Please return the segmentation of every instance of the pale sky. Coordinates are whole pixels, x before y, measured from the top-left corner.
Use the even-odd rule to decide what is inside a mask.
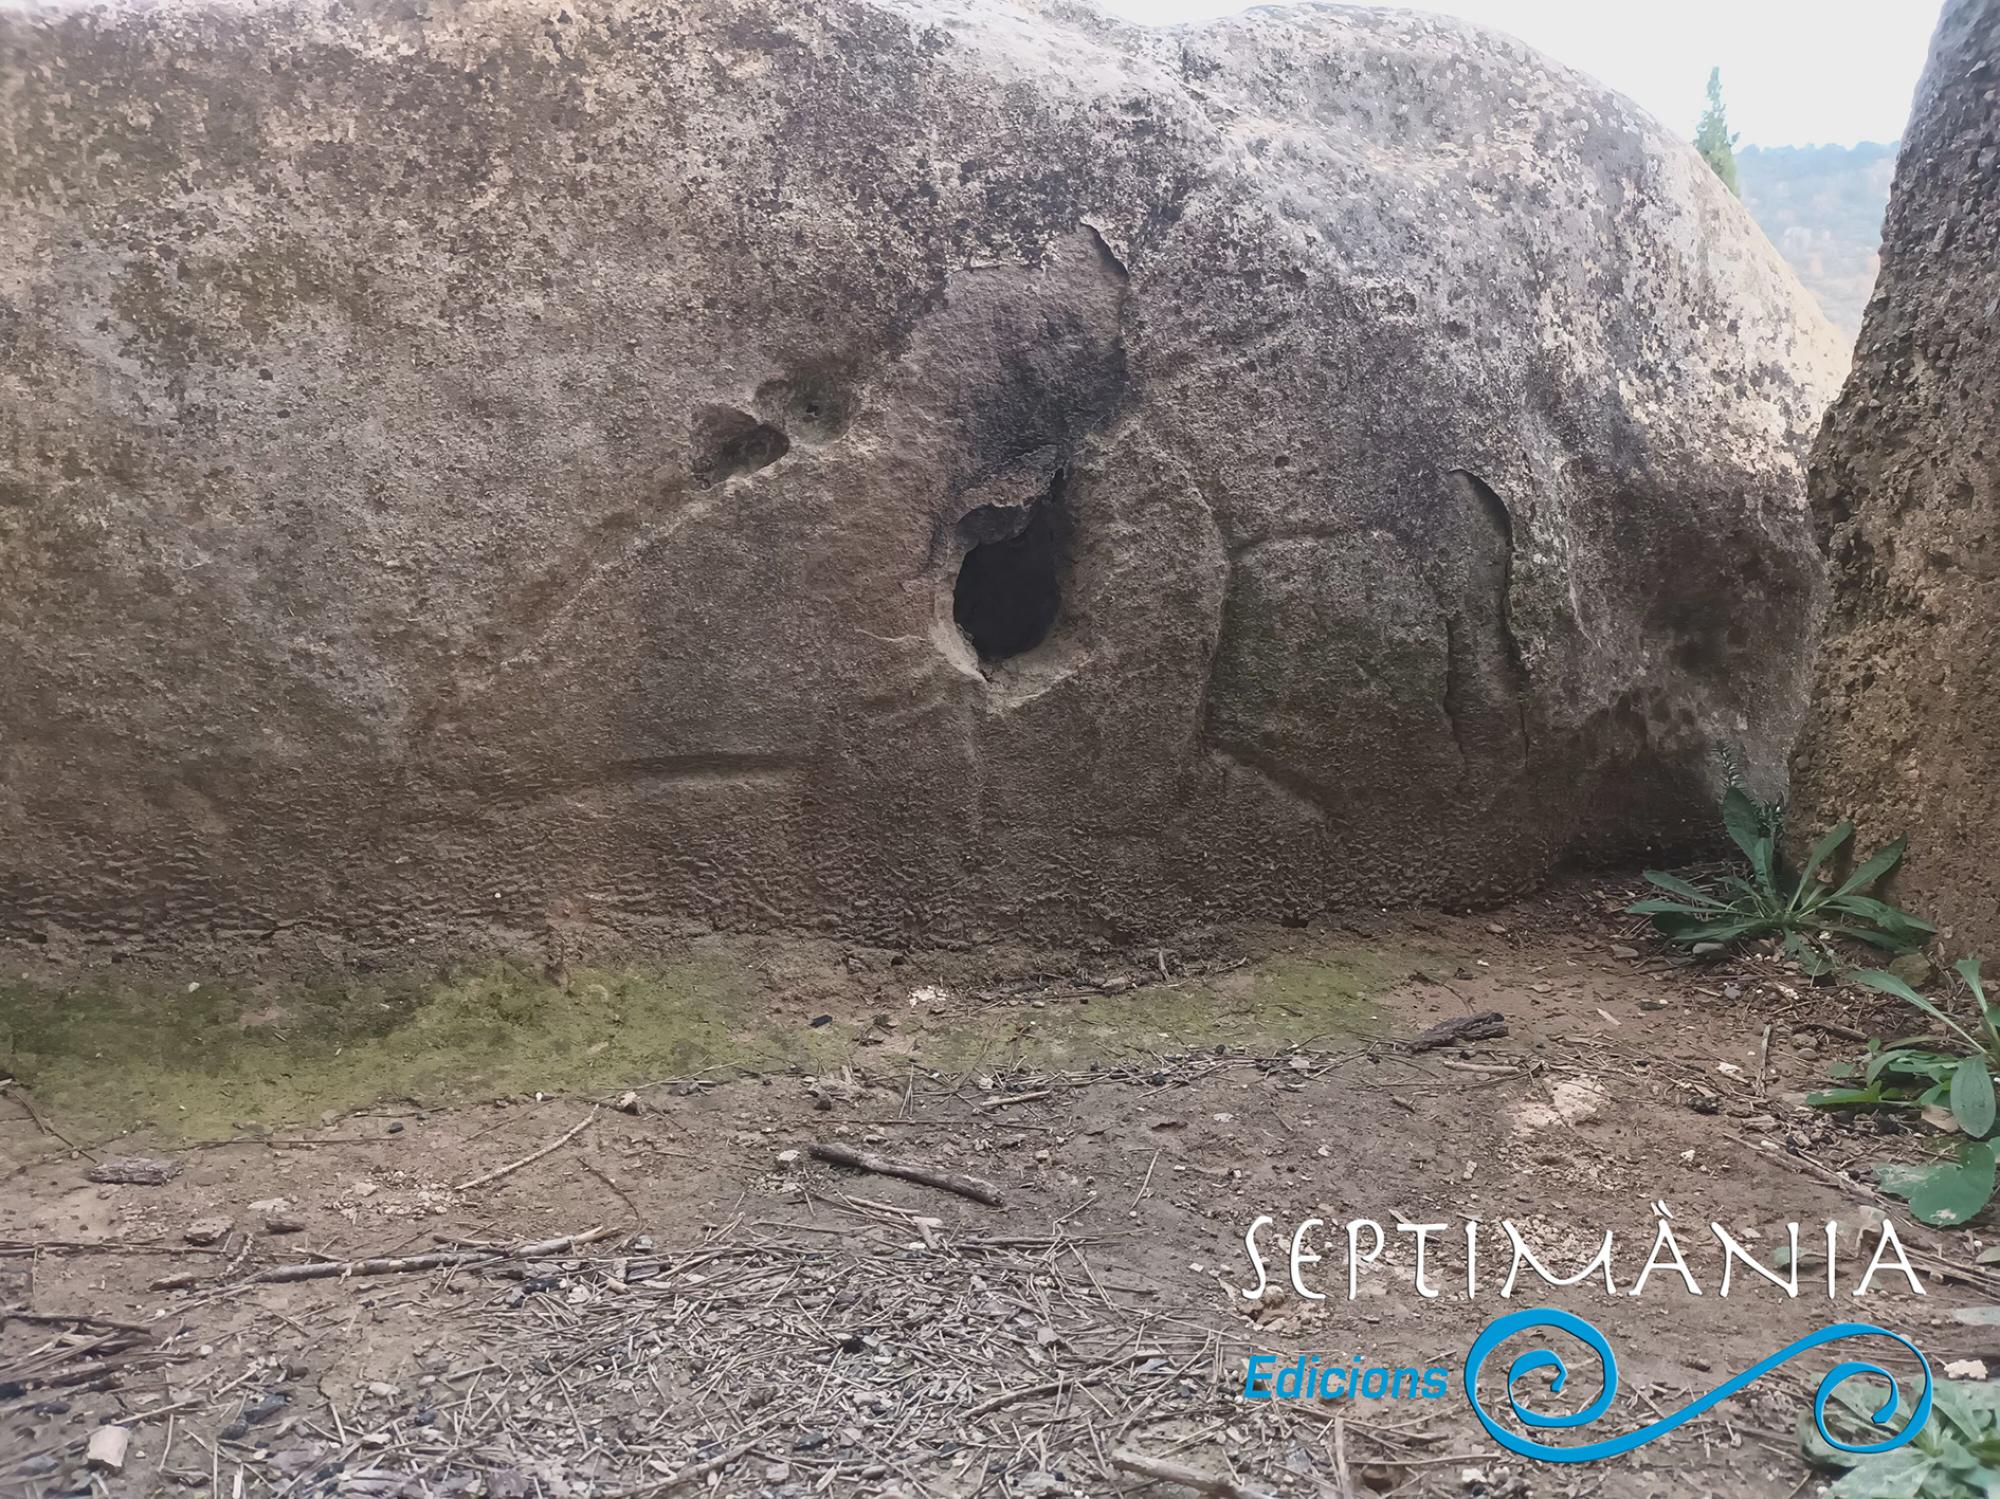
[[[1703,104],[1709,68],[1721,66],[1728,117],[1742,144],[1771,145],[1889,140],[1899,136],[1941,7],[1937,0],[1439,0],[1405,7],[1447,13],[1507,31],[1632,98],[1681,135],[1692,135]],[[1232,13],[1249,7],[1229,0],[1102,0],[1110,10],[1141,24],[1170,25]]]

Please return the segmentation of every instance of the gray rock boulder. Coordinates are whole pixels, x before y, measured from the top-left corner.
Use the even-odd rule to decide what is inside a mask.
[[[1853,369],[1812,457],[1811,493],[1831,564],[1832,594],[1812,704],[1794,767],[1801,830],[1852,816],[1872,843],[1907,834],[1911,853],[1898,881],[1898,901],[1939,921],[1949,953],[1993,952],[2000,939],[2000,881],[1994,828],[2000,821],[2000,538],[2000,98],[2000,0],[1953,0],[1944,10],[1900,153],[1885,227],[1881,272],[1865,317]]]
[[[317,928],[366,943],[511,941],[566,929],[624,944],[709,926],[821,927],[882,939],[1152,932],[1207,918],[1301,918],[1332,905],[1475,901],[1522,891],[1568,856],[1623,853],[1707,828],[1713,741],[1737,744],[1755,777],[1777,778],[1804,704],[1803,662],[1819,586],[1800,459],[1843,365],[1837,341],[1770,246],[1692,152],[1618,97],[1497,34],[1418,14],[1326,7],[1263,11],[1193,30],[1142,31],[1078,6],[895,0],[402,4],[116,2],[0,11],[0,932],[168,943]]]

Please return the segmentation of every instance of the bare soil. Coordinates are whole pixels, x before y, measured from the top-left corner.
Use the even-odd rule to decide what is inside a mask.
[[[120,1090],[159,1057],[39,1058],[0,1099],[0,1306],[33,1315],[0,1322],[0,1493],[247,1495],[1087,1495],[1186,1492],[1115,1465],[1117,1451],[1172,1460],[1256,1494],[1782,1496],[1811,1490],[1796,1425],[1833,1355],[1804,1359],[1632,1455],[1600,1465],[1542,1465],[1508,1455],[1479,1427],[1458,1386],[1467,1345],[1502,1311],[1553,1304],[1590,1318],[1618,1351],[1622,1390],[1594,1438],[1647,1424],[1827,1321],[1869,1320],[1910,1335],[1934,1365],[1996,1353],[2000,1331],[1954,1321],[1952,1311],[2000,1299],[1980,1228],[1940,1235],[1874,1194],[1867,1166],[1935,1148],[1927,1135],[1806,1109],[1802,1097],[1861,1032],[1901,1034],[1903,1020],[1760,961],[1675,967],[1620,915],[1624,887],[1582,880],[1498,914],[1386,917],[1135,950],[1069,954],[865,952],[813,941],[712,941],[695,954],[734,1007],[706,1062],[647,1077],[643,1049],[564,1032],[543,1091],[478,1092],[492,1069],[430,1067],[422,1092],[297,1119],[223,1099],[192,1128],[185,1090]],[[1810,1257],[1799,1299],[1742,1274],[1723,1300],[1712,1220],[1766,1253],[1796,1220],[1811,1246],[1828,1219],[1871,1248],[1870,1214],[1888,1209],[1927,1280],[1921,1300],[1892,1276],[1858,1302],[1845,1263],[1833,1304]],[[1251,1402],[1241,1396],[1248,1356],[1451,1371],[1447,1397]],[[1412,1288],[1404,1241],[1348,1301],[1341,1223],[1445,1222],[1434,1301]],[[1618,1294],[1526,1284],[1502,1301],[1509,1218],[1566,1274],[1615,1230]],[[1277,1291],[1253,1303],[1244,1232],[1260,1213],[1274,1282],[1293,1225],[1321,1217],[1320,1302]],[[1004,1206],[812,1160],[812,1141],[837,1141],[990,1181]],[[1624,1295],[1651,1248],[1660,1204],[1670,1211],[1704,1296],[1657,1274],[1642,1297]],[[460,1262],[279,1284],[253,1278],[281,1267],[458,1252]],[[1440,1021],[1490,1009],[1506,1017],[1507,1036],[1414,1054],[1402,1043]],[[137,1155],[179,1164],[161,1186],[93,1184],[92,1164]],[[1571,1348],[1572,1384],[1559,1399],[1527,1380],[1523,1401],[1572,1410],[1599,1387],[1594,1359]],[[88,1437],[109,1422],[133,1432],[122,1473],[86,1466]],[[219,1042],[207,1075],[252,1104],[312,1095],[251,1090]],[[1485,1224],[1479,1295],[1467,1300],[1459,1235],[1468,1218]],[[276,999],[236,1021],[258,1047],[288,1020]],[[379,1035],[359,1050],[395,1093],[411,1087]],[[590,978],[554,970],[541,981],[588,1012]],[[514,1246],[590,1232],[592,1242],[524,1256]],[[524,1046],[499,1071],[516,1083],[536,1064]],[[227,1221],[217,1243],[188,1243],[205,1219]]]

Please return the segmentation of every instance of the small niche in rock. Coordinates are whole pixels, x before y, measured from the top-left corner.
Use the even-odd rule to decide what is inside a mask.
[[[1059,612],[1067,541],[1065,512],[1060,504],[1060,478],[1047,497],[1028,507],[984,506],[968,514],[959,524],[960,537],[974,542],[964,555],[954,587],[954,619],[984,665],[992,666],[1035,649],[1047,637]]]
[[[791,445],[784,432],[734,407],[710,404],[697,409],[691,428],[689,443],[689,474],[701,487],[711,487],[737,475],[754,472],[772,464],[785,455]]]
[[[829,442],[843,435],[852,421],[858,404],[853,379],[843,366],[830,363],[806,367],[786,377],[766,382],[756,392],[756,405],[768,413],[782,412],[786,431],[806,444]]]

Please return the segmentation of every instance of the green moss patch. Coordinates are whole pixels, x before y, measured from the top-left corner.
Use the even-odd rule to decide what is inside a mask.
[[[1255,1051],[1369,1035],[1381,1027],[1371,999],[1408,966],[1410,956],[1344,951],[1307,957],[1288,956],[1214,977],[1044,1004],[954,1002],[943,1015],[922,1007],[904,1009],[885,1033],[864,1014],[813,1026],[811,1013],[791,1004],[774,1013],[770,992],[747,967],[722,956],[630,969],[577,971],[559,984],[520,964],[494,963],[436,978],[362,979],[314,988],[206,984],[165,992],[155,985],[0,986],[0,1068],[19,1076],[49,1114],[94,1138],[142,1128],[172,1140],[202,1139],[302,1123],[391,1101],[429,1107],[468,1098],[536,1092],[601,1092],[682,1075],[911,1065],[951,1073],[1080,1068],[1221,1045]]]

